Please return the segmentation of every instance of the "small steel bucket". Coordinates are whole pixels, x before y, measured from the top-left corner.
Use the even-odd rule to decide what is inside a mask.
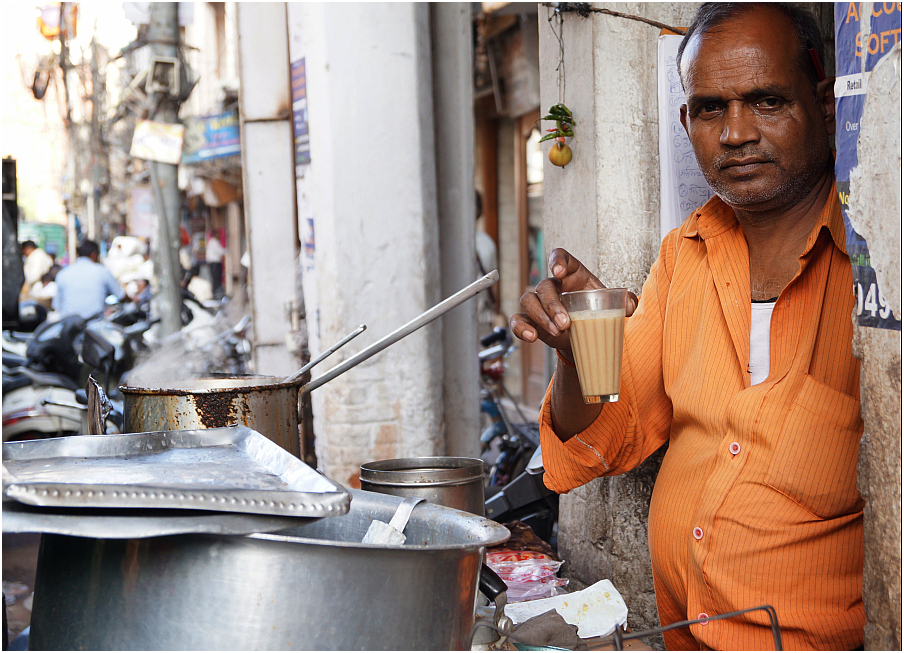
[[[403,497],[419,497],[429,502],[484,516],[483,461],[479,459],[456,457],[420,457],[375,461],[361,465],[360,474],[361,486],[364,490]]]

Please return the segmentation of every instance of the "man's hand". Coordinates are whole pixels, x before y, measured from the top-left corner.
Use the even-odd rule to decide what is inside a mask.
[[[569,340],[568,331],[570,320],[561,299],[561,293],[605,288],[603,284],[579,261],[563,249],[554,249],[549,255],[549,267],[553,276],[540,282],[534,292],[525,293],[521,299],[522,313],[513,315],[510,319],[510,326],[514,335],[526,342],[534,342],[538,339],[547,345],[563,352],[563,357],[569,361],[574,359]],[[584,404],[577,372],[573,365],[564,365],[558,362],[551,397],[551,415],[553,430],[563,442],[588,427],[598,417],[603,404]],[[631,316],[637,305],[637,296],[628,292],[626,314]]]
[[[526,342],[534,342],[538,339],[551,347],[568,352],[568,357],[572,359],[567,329],[570,325],[569,317],[561,301],[561,293],[604,288],[605,286],[583,264],[564,249],[558,248],[550,252],[548,264],[553,276],[538,283],[535,292],[526,292],[521,299],[521,307],[523,312],[510,316],[510,328],[515,336]],[[626,315],[631,316],[637,304],[637,297],[629,291],[627,299],[627,308]]]

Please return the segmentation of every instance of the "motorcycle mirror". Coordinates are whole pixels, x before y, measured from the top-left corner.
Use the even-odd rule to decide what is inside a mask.
[[[84,339],[81,352],[82,360],[88,365],[96,369],[102,368],[107,360],[112,360],[115,354],[115,347],[93,331],[87,330],[84,335]]]

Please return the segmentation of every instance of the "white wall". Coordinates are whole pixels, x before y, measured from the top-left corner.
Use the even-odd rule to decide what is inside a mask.
[[[428,4],[410,3],[324,4],[288,3],[290,59],[306,58],[311,167],[297,172],[299,195],[306,194],[314,219],[316,306],[307,292],[305,299],[312,346],[312,358],[364,322],[369,329],[314,370],[314,376],[341,362],[440,301],[440,284]],[[357,485],[360,464],[372,460],[443,453],[442,345],[440,323],[433,322],[312,393],[318,464],[328,476],[344,484]]]
[[[286,6],[281,3],[241,3],[237,15],[239,42],[241,89],[240,95],[244,202],[251,267],[249,272],[252,316],[254,327],[254,369],[257,374],[286,376],[299,368],[299,357],[287,348],[287,336],[293,331],[288,307],[294,304],[297,295],[295,270],[296,252],[296,227],[289,92],[288,47],[286,31]]]

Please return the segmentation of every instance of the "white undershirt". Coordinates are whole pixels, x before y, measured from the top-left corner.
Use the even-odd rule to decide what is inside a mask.
[[[751,303],[750,363],[749,368],[751,379],[751,385],[755,385],[765,380],[769,374],[770,360],[770,334],[771,318],[776,302],[763,302],[761,303]]]

